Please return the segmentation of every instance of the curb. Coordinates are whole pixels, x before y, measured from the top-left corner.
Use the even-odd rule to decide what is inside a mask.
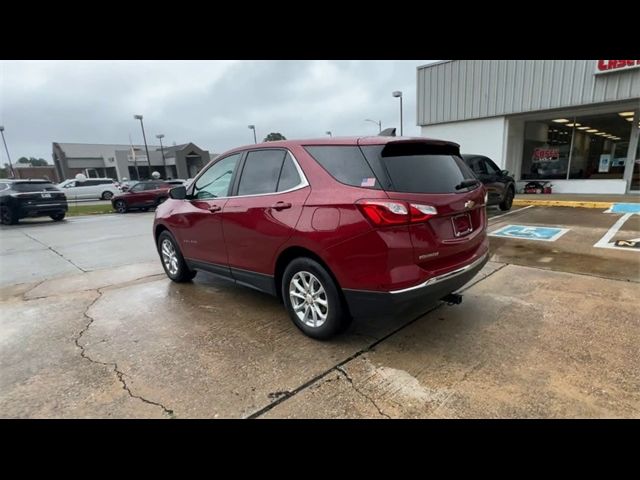
[[[513,199],[513,205],[520,206],[535,206],[558,207],[571,207],[605,209],[611,208],[611,207],[615,202],[589,201],[552,200],[517,199]]]

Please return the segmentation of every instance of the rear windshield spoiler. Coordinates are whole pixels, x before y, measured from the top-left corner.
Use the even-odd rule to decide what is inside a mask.
[[[388,142],[381,151],[381,157],[409,156],[414,155],[445,155],[460,156],[460,149],[458,144],[452,142],[440,141],[425,141],[413,140],[403,140]]]

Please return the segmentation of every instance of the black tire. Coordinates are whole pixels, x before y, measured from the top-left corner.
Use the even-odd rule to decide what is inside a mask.
[[[18,218],[16,214],[12,211],[10,207],[6,206],[2,206],[0,209],[0,220],[2,224],[9,225],[13,225],[18,223]]]
[[[506,192],[503,200],[499,205],[500,210],[503,211],[507,211],[511,209],[513,202],[514,196],[514,192],[513,188],[509,187]]]
[[[127,212],[128,208],[126,202],[122,200],[118,200],[114,203],[114,207],[117,212],[123,214]]]
[[[157,247],[163,268],[168,277],[173,281],[179,283],[187,282],[193,279],[196,275],[198,271],[189,269],[173,236],[167,231],[163,231],[159,236],[157,242]],[[176,270],[173,274],[165,262],[165,256],[163,253],[163,247],[165,246],[165,242],[169,242],[175,253],[177,272]]]
[[[101,198],[103,200],[110,200],[112,199],[114,195],[113,193],[109,191],[106,191],[102,193]]]
[[[321,340],[326,340],[347,328],[350,318],[339,291],[339,288],[331,276],[323,266],[313,259],[306,257],[300,257],[291,261],[286,268],[283,275],[281,288],[282,296],[285,306],[294,324],[309,337]],[[318,326],[313,326],[306,323],[297,314],[292,303],[290,292],[290,287],[292,280],[298,274],[304,275],[305,273],[311,274],[324,290],[321,300],[327,302],[326,319]],[[309,313],[301,313],[305,318],[313,313],[313,309],[309,309]],[[299,307],[307,309],[303,304],[298,304]],[[313,322],[312,317],[308,317],[308,321]],[[323,307],[319,306],[321,313]],[[315,283],[316,289],[320,290]],[[310,276],[306,279],[312,280]]]
[[[61,212],[63,213],[59,213],[51,215],[50,216],[51,219],[57,222],[63,220],[65,217],[65,212]]]

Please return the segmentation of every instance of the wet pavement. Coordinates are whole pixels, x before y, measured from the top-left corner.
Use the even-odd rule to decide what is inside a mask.
[[[15,418],[328,418],[640,417],[640,323],[638,295],[640,252],[592,247],[621,216],[575,209],[531,207],[507,214],[491,210],[490,232],[509,224],[569,227],[569,232],[553,242],[491,237],[492,261],[464,289],[464,302],[458,306],[438,305],[422,316],[356,320],[345,334],[325,343],[302,336],[275,298],[199,273],[193,283],[174,284],[164,276],[150,233],[153,214],[107,215],[74,218],[59,224],[31,221],[15,227],[0,227],[0,417]],[[617,235],[640,237],[635,217]]]

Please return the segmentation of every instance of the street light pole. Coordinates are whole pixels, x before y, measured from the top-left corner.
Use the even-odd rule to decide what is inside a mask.
[[[332,137],[332,133],[333,132],[329,131],[324,132],[330,137]]]
[[[254,142],[254,144],[257,144],[257,140],[256,135],[255,125],[248,125],[248,128],[252,130],[253,130]]]
[[[393,97],[400,98],[400,136],[403,136],[403,113],[402,108],[403,110],[402,99],[402,92],[400,91],[395,91],[392,93]]]
[[[4,135],[4,126],[0,126],[0,133],[2,136],[3,141],[9,162],[10,169],[11,173],[11,178],[15,178],[15,172],[13,168],[8,149],[6,141]]]
[[[163,149],[162,137],[163,139],[165,135],[163,134],[157,134],[156,137],[157,138],[159,139],[161,147],[161,151],[162,155],[164,172],[165,180],[167,176],[167,173],[166,168],[167,170],[166,162]]]
[[[377,121],[370,119],[365,119],[365,121],[371,122],[377,125],[378,125],[379,129],[379,134],[382,130],[381,125],[381,120]]]
[[[148,175],[150,179],[151,177],[151,169],[152,169],[150,161],[150,157],[147,144],[145,132],[143,122],[143,116],[141,115],[134,115],[134,118],[140,120],[143,136],[147,158],[147,161],[149,170]]]

